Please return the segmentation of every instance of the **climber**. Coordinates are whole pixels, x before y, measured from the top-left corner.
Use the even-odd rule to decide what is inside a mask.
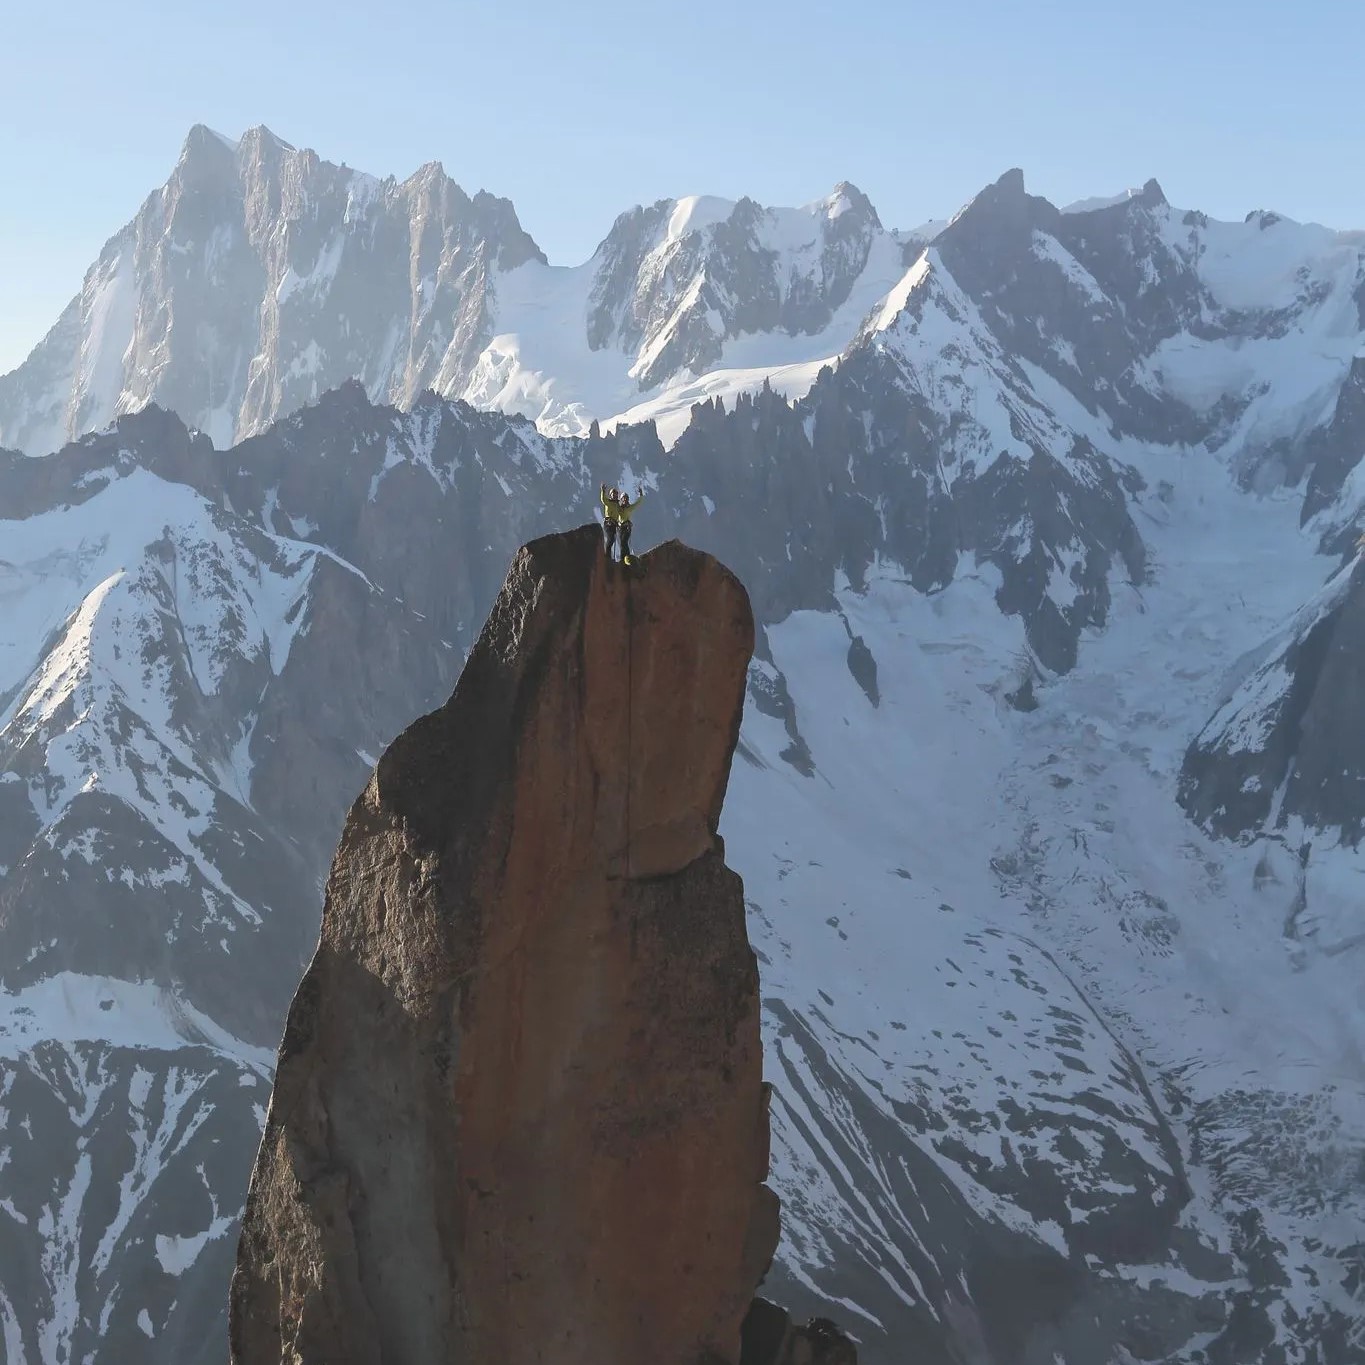
[[[600,490],[601,501],[604,511],[603,515],[604,547],[606,556],[609,562],[613,557],[613,548],[616,542],[618,527],[618,499],[620,495],[615,487],[610,489],[603,483]]]
[[[639,506],[644,492],[638,492],[633,504],[628,495],[624,491],[620,493],[617,511],[621,552],[621,562],[626,565],[631,565],[634,561],[630,553],[630,543],[633,511]]]

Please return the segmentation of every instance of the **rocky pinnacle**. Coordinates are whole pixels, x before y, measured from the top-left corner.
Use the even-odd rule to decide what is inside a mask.
[[[465,1362],[719,1365],[739,1359],[741,1324],[778,1241],[778,1201],[767,1188],[768,1119],[762,1072],[757,965],[747,938],[742,882],[725,864],[717,826],[738,733],[754,627],[746,590],[716,559],[671,541],[628,571],[605,564],[595,527],[537,540],[520,550],[451,699],[393,742],[348,816],[327,886],[320,941],[288,1014],[272,1101],[246,1207],[229,1310],[233,1365]]]

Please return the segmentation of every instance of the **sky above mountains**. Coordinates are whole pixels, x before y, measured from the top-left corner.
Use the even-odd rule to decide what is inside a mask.
[[[807,203],[847,178],[868,192],[886,224],[907,227],[949,213],[1011,165],[1024,167],[1030,189],[1059,203],[1116,192],[1156,175],[1172,201],[1236,220],[1258,207],[1340,227],[1365,227],[1365,188],[1351,172],[1362,148],[1352,93],[1365,9],[1309,0],[1289,10],[1262,0],[1209,0],[1194,11],[1180,0],[1155,0],[1137,9],[1058,0],[1043,8],[1001,0],[965,0],[952,6],[874,0],[848,8],[807,0],[661,0],[649,6],[594,0],[575,6],[525,0],[516,8],[422,0],[386,8],[340,0],[229,10],[132,0],[118,8],[76,0],[10,14],[0,52],[0,373],[19,363],[73,295],[103,243],[170,172],[189,126],[202,121],[233,137],[259,123],[331,160],[401,177],[434,158],[468,191],[484,188],[512,199],[525,226],[555,263],[586,260],[621,209],[660,198],[701,192],[778,204]]]

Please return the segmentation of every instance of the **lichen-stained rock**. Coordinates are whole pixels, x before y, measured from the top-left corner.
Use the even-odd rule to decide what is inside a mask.
[[[236,1365],[541,1361],[681,1365],[738,1360],[741,1324],[777,1241],[777,1200],[763,1184],[768,1162],[767,1091],[762,1081],[757,968],[747,940],[741,880],[726,867],[716,830],[739,725],[754,626],[745,589],[715,559],[670,541],[629,571],[606,565],[593,527],[535,541],[520,552],[450,701],[397,738],[349,815],[328,884],[320,942],[289,1013],[271,1108],[247,1203],[231,1299],[232,1357]]]

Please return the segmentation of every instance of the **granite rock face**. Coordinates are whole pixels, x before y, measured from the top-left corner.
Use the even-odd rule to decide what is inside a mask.
[[[768,1163],[767,1091],[762,1081],[757,965],[747,939],[741,882],[726,866],[716,829],[737,736],[754,625],[743,586],[714,560],[671,541],[642,558],[640,575],[607,568],[593,527],[533,542],[520,552],[450,702],[410,727],[387,751],[348,819],[327,889],[320,943],[289,1014],[269,1117],[247,1204],[230,1309],[233,1362],[493,1360],[736,1362],[742,1322],[778,1241],[777,1200],[763,1183]]]

